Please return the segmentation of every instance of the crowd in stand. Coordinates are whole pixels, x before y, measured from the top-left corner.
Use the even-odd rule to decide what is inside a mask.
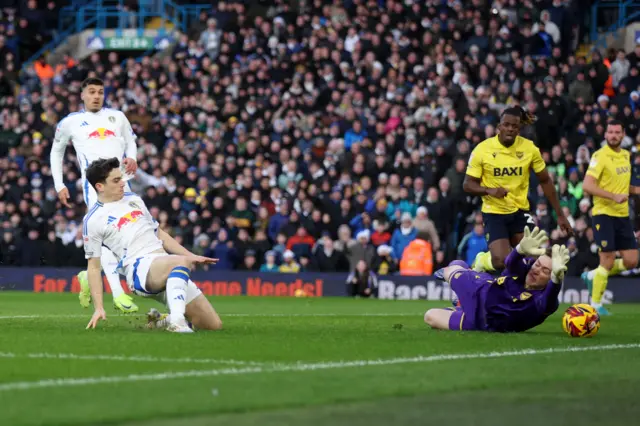
[[[537,122],[522,131],[539,146],[557,184],[561,202],[577,234],[569,242],[556,227],[555,219],[533,176],[530,206],[538,224],[549,232],[553,241],[567,242],[572,254],[570,275],[597,264],[597,251],[590,225],[590,201],[580,186],[591,155],[600,145],[608,117],[622,119],[628,131],[623,146],[635,153],[640,143],[640,50],[593,52],[586,58],[573,56],[583,31],[579,1],[479,0],[378,1],[374,0],[274,2],[221,1],[179,40],[169,55],[122,60],[117,53],[99,54],[55,69],[52,77],[29,77],[14,96],[11,84],[17,67],[4,60],[0,65],[0,263],[4,265],[84,266],[81,224],[85,209],[74,150],[68,148],[64,176],[77,208],[61,209],[51,179],[48,158],[56,123],[69,113],[80,109],[79,84],[87,75],[104,78],[107,105],[125,111],[138,136],[139,173],[132,183],[164,230],[194,252],[221,259],[216,268],[288,272],[309,271],[339,271],[383,275],[417,267],[426,275],[456,257],[470,262],[486,246],[479,199],[467,196],[461,189],[468,159],[475,145],[494,134],[501,110],[517,102],[538,116]],[[0,35],[2,59],[16,50]],[[640,156],[634,156],[634,176],[640,176]],[[8,35],[8,27],[0,25],[0,34]]]

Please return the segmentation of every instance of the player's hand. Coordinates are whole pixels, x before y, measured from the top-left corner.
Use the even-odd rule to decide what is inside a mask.
[[[567,270],[567,265],[570,260],[570,256],[569,251],[563,244],[562,246],[555,244],[552,249],[552,280],[557,283],[562,281]]]
[[[86,328],[87,329],[95,329],[96,325],[98,324],[99,320],[106,320],[106,314],[103,308],[99,309],[96,309],[91,319]]]
[[[615,203],[622,204],[627,202],[629,198],[628,194],[614,194],[613,196],[613,200]]]
[[[214,258],[210,258],[202,256],[192,255],[187,259],[195,264],[203,265],[216,264],[219,260],[220,259]]]
[[[501,198],[500,199],[504,198],[508,194],[508,190],[503,188],[488,188],[487,191],[487,195],[497,198]]]
[[[558,216],[558,224],[560,228],[563,232],[569,236],[574,236],[574,231],[570,224],[568,220],[565,216]]]
[[[536,227],[531,232],[529,227],[525,227],[524,236],[516,248],[516,249],[521,255],[530,256],[540,256],[545,253],[545,249],[541,247],[549,240],[546,232]]]
[[[68,188],[65,187],[59,191],[58,194],[58,198],[62,205],[68,208],[72,207],[71,206],[69,202],[70,196]]]
[[[133,175],[136,173],[138,165],[136,160],[132,158],[125,158],[123,161],[123,165],[125,166],[125,170],[126,174]]]

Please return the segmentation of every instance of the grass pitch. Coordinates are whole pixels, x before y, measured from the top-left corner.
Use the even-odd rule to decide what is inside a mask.
[[[571,339],[563,333],[560,321],[562,309],[539,328],[523,334],[450,333],[429,330],[423,322],[423,311],[437,304],[415,301],[227,297],[212,300],[226,327],[222,332],[179,335],[144,328],[143,316],[119,316],[109,310],[108,321],[92,332],[84,329],[93,311],[80,308],[75,294],[41,294],[0,292],[0,425],[85,425],[120,424],[133,426],[216,425],[424,425],[446,424],[499,425],[566,425],[583,419],[608,425],[635,424],[640,415],[637,393],[640,388],[640,340],[636,326],[640,321],[639,305],[614,305],[612,317],[604,318],[598,335],[590,339]],[[157,304],[137,298],[143,312]]]

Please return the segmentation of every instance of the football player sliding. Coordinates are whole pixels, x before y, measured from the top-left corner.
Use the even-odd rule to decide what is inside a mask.
[[[118,158],[95,160],[86,170],[86,178],[97,193],[97,201],[84,218],[83,233],[85,256],[88,260],[87,276],[95,311],[87,328],[95,328],[99,321],[106,319],[103,301],[103,286],[101,274],[102,252],[106,246],[116,257],[125,274],[129,288],[135,294],[145,297],[152,297],[169,307],[169,317],[163,318],[154,311],[150,317],[150,326],[166,328],[170,332],[191,333],[194,329],[217,330],[222,327],[222,322],[213,307],[190,278],[191,271],[199,264],[215,264],[217,260],[192,254],[161,229],[149,212],[142,199],[132,192],[125,192],[125,185]]]
[[[526,227],[522,239],[506,258],[504,272],[496,278],[487,273],[474,271],[463,261],[454,261],[448,266],[436,272],[436,276],[448,282],[458,297],[460,306],[455,308],[427,310],[424,318],[426,323],[436,329],[463,331],[475,330],[493,332],[522,332],[542,324],[559,306],[558,297],[570,257],[566,246],[554,245],[550,254],[542,247],[548,240],[546,233],[536,227],[531,231]]]

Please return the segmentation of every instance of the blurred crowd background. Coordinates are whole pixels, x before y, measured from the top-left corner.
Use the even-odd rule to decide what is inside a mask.
[[[21,77],[19,59],[36,50],[56,27],[56,12],[64,2],[24,0],[13,9],[3,9],[0,21],[0,263],[4,265],[84,267],[81,221],[86,212],[74,149],[67,149],[64,177],[76,207],[64,210],[58,202],[47,162],[55,127],[64,116],[81,108],[80,82],[89,75],[104,78],[107,106],[125,111],[137,134],[139,172],[132,183],[162,227],[192,252],[221,259],[216,269],[279,271],[355,272],[349,279],[397,273],[429,274],[457,257],[471,263],[478,252],[487,250],[479,200],[461,191],[468,159],[475,145],[493,135],[503,108],[518,103],[537,115],[539,121],[523,130],[540,148],[557,185],[561,203],[577,234],[569,241],[557,228],[553,212],[532,175],[530,201],[537,224],[571,249],[571,276],[597,265],[597,250],[590,225],[591,200],[582,192],[582,180],[592,153],[602,145],[606,119],[613,117],[624,121],[628,133],[623,146],[633,152],[634,180],[640,180],[640,136],[640,45],[632,51],[594,51],[581,58],[574,54],[585,32],[585,1],[481,0],[219,1],[169,50],[153,56],[124,60],[115,52],[95,53],[81,62],[70,58],[54,68],[43,59]],[[632,199],[633,218],[638,200]]]

